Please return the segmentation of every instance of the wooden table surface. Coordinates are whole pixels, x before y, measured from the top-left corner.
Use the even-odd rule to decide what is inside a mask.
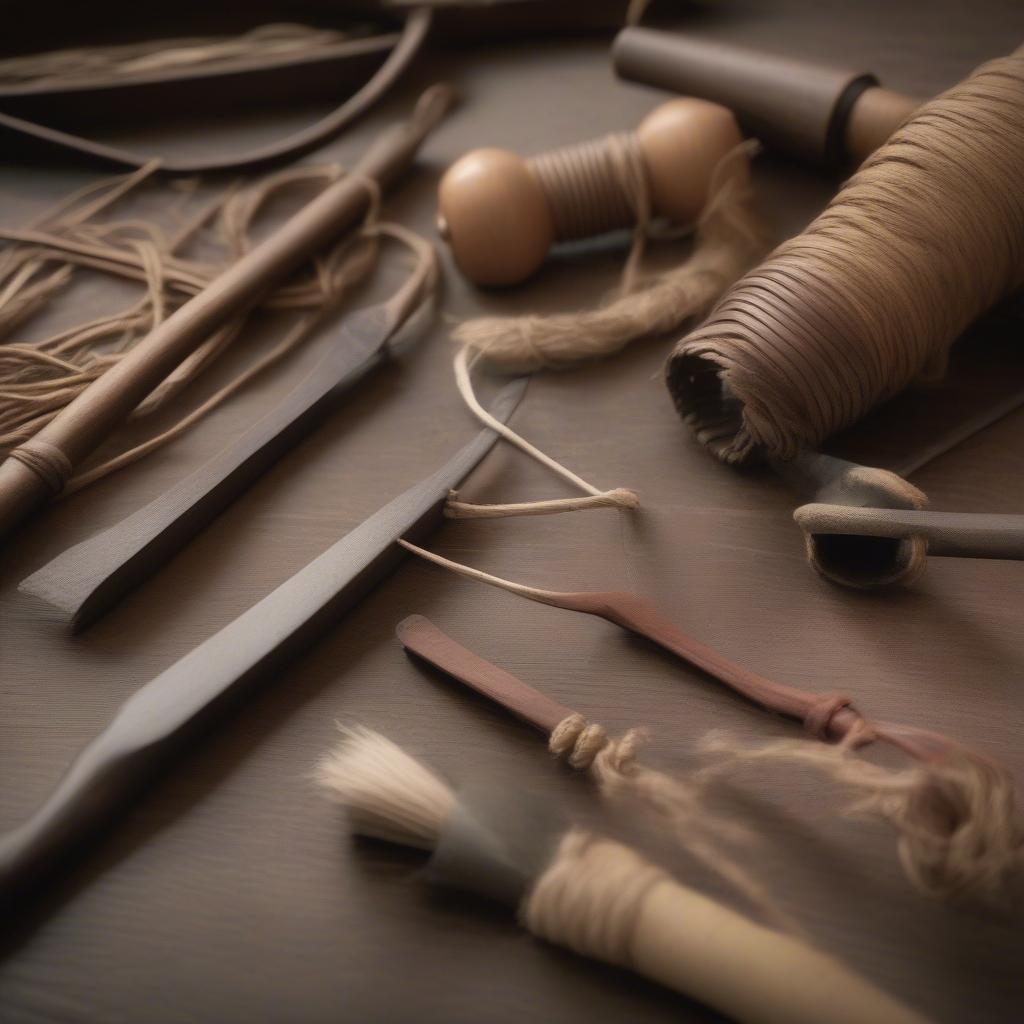
[[[551,762],[536,734],[407,659],[392,634],[399,619],[419,611],[475,650],[608,726],[651,725],[650,762],[683,773],[697,765],[696,743],[711,728],[754,742],[797,732],[604,622],[536,605],[409,559],[307,653],[190,754],[46,892],[30,918],[8,929],[0,969],[0,1020],[7,1022],[375,1021],[461,1022],[710,1020],[710,1011],[636,979],[535,942],[496,907],[429,891],[416,876],[417,860],[378,844],[350,842],[341,813],[312,789],[311,765],[335,739],[335,719],[376,727],[455,779],[503,776],[586,811],[593,799],[585,781]],[[431,540],[436,550],[495,573],[553,589],[637,588],[657,599],[684,628],[757,671],[804,687],[848,691],[869,715],[934,727],[1005,762],[1024,780],[1021,565],[937,559],[912,590],[853,594],[818,580],[806,566],[788,492],[765,471],[737,472],[714,462],[688,435],[657,376],[671,339],[660,339],[574,372],[536,377],[512,424],[596,485],[636,487],[644,511],[446,524]],[[131,692],[274,588],[378,507],[436,467],[477,429],[452,385],[448,324],[443,317],[412,350],[374,379],[147,584],[80,637],[64,636],[39,605],[17,593],[16,583],[62,550],[140,507],[239,434],[305,373],[329,334],[163,451],[39,515],[0,555],[0,827],[13,827],[44,798],[70,760]],[[738,774],[720,790],[720,807],[745,819],[761,837],[745,858],[822,946],[939,1021],[1011,1021],[1022,1014],[1024,943],[1019,910],[988,914],[934,904],[912,891],[899,868],[893,836],[881,825],[840,820],[837,793],[804,771]],[[430,51],[386,103],[318,157],[350,161],[384,123],[407,110],[420,87],[442,76],[457,83],[466,100],[429,142],[417,171],[387,205],[388,216],[430,232],[436,177],[467,148],[493,143],[526,153],[633,125],[664,96],[613,79],[604,36]],[[1024,6],[1014,0],[764,4],[724,0],[688,23],[694,31],[877,72],[888,85],[927,95],[1024,39]],[[1024,383],[1019,326],[986,329],[956,357],[948,384],[899,399],[832,443],[831,450],[881,465],[964,413]],[[1016,512],[1024,506],[1024,412],[1016,413],[927,467],[915,477],[938,509]],[[606,249],[558,259],[528,286],[498,294],[477,294],[446,264],[443,314],[566,310],[593,303],[616,282],[624,252]],[[826,201],[836,181],[767,157],[757,167],[762,206],[780,237],[800,229]],[[467,500],[514,501],[568,494],[562,483],[507,446],[498,445],[463,488]],[[50,164],[7,163],[0,171],[0,220],[15,225],[96,172]],[[178,151],[262,139],[310,115],[302,109],[222,120],[214,137],[173,122],[139,129],[142,142]],[[656,246],[652,266],[680,259],[685,245]],[[78,293],[80,308],[112,295],[94,287]],[[402,257],[390,256],[378,287],[393,283]],[[193,401],[217,382],[216,374],[196,387]]]

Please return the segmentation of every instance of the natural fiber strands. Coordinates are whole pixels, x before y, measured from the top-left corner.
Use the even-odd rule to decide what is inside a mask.
[[[51,492],[69,494],[169,443],[262,372],[274,366],[309,339],[339,305],[375,269],[381,236],[392,238],[411,251],[428,290],[433,288],[434,252],[427,242],[399,225],[378,221],[379,189],[371,179],[364,182],[372,200],[364,224],[312,259],[307,270],[267,295],[261,306],[295,314],[278,342],[239,370],[211,395],[145,441],[71,477],[74,467],[57,447],[34,436],[190,298],[208,286],[224,268],[253,249],[261,211],[283,193],[326,187],[347,173],[340,165],[301,165],[271,174],[245,188],[230,186],[196,211],[180,215],[177,228],[122,215],[98,221],[95,217],[146,180],[157,169],[155,164],[128,175],[101,182],[73,195],[25,229],[0,229],[0,239],[9,243],[0,259],[0,458],[11,455],[46,477]],[[40,340],[22,341],[16,332],[60,297],[77,267],[142,284],[146,292],[127,308],[69,327]],[[216,331],[160,383],[134,411],[135,420],[164,409],[243,334],[247,319],[243,314]],[[213,252],[203,260],[182,255],[181,250],[201,234]]]
[[[667,366],[667,383],[679,410],[708,448],[722,460],[736,464],[765,455],[786,460],[864,415],[873,406],[901,390],[924,371],[941,366],[952,343],[984,311],[1024,282],[1024,53],[1024,49],[979,67],[969,78],[920,108],[860,169],[806,231],[782,245],[727,293],[704,325],[681,341]]]

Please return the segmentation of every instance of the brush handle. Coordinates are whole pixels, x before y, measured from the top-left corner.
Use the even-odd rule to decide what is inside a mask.
[[[632,956],[637,972],[722,1011],[734,1020],[754,1024],[861,1024],[871,1021],[893,1024],[923,1024],[924,1018],[898,1002],[826,954],[780,932],[762,926],[690,888],[666,879],[646,893],[634,935]]]
[[[105,613],[129,591],[153,574],[304,436],[333,408],[340,393],[352,387],[383,360],[385,341],[401,323],[400,310],[388,303],[359,311],[346,319],[327,353],[305,379],[274,409],[215,457],[142,508],[115,525],[66,550],[20,583],[19,589],[54,606],[71,629],[77,632]]]
[[[744,1024],[856,1024],[924,1024],[925,1018],[890,997],[834,959],[790,936],[763,926],[679,883],[634,851],[616,842],[571,832],[563,839],[549,867],[539,876],[522,909],[521,918],[535,935],[581,954],[627,968],[713,1008]]]
[[[0,906],[13,902],[34,877],[43,873],[80,838],[104,824],[162,768],[168,757],[196,733],[233,707],[251,685],[280,668],[399,563],[405,552],[395,541],[407,534],[420,536],[441,522],[443,502],[494,444],[497,434],[487,427],[437,471],[390,502],[254,606],[136,692],[122,706],[109,726],[80,754],[43,807],[22,826],[0,838]],[[512,413],[527,385],[524,378],[507,384],[494,403],[491,413],[504,422]]]

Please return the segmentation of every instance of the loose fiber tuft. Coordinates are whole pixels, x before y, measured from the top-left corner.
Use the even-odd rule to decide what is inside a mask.
[[[455,807],[455,798],[450,788],[427,768],[379,733],[365,728],[338,726],[345,737],[336,749],[322,758],[314,773],[315,780],[333,799],[347,807],[353,831],[359,834],[425,850],[433,850],[441,830]]]

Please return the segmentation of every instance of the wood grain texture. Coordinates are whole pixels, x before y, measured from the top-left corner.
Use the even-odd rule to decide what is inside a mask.
[[[374,726],[455,779],[491,774],[563,798],[582,813],[593,813],[589,784],[546,758],[532,730],[410,661],[392,635],[398,620],[417,611],[524,680],[611,729],[651,725],[650,763],[682,772],[697,763],[692,746],[711,727],[752,740],[797,735],[797,727],[765,715],[645,644],[598,620],[531,604],[410,559],[238,717],[203,744],[51,894],[47,913],[12,936],[0,967],[0,1021],[11,1022],[363,1021],[444,1024],[714,1020],[710,1012],[623,974],[541,946],[492,907],[432,894],[413,875],[418,862],[379,845],[349,842],[341,816],[314,791],[307,776],[341,720]],[[939,559],[909,593],[855,594],[818,581],[806,567],[790,493],[767,472],[735,472],[712,461],[684,430],[657,376],[671,339],[640,345],[607,363],[537,378],[511,424],[597,486],[636,486],[646,507],[640,516],[601,512],[538,519],[450,522],[434,536],[437,551],[504,576],[554,589],[642,589],[686,630],[756,671],[804,688],[852,692],[867,715],[930,726],[1005,761],[1024,780],[1021,566],[978,560]],[[47,511],[0,554],[0,828],[15,825],[46,795],[71,758],[130,693],[258,600],[477,431],[454,392],[445,327],[381,371],[299,448],[285,457],[154,578],[79,638],[67,638],[15,584],[64,548],[132,512],[216,453],[310,370],[316,345],[159,454]],[[983,917],[926,902],[908,888],[886,830],[836,818],[836,794],[797,769],[772,777],[738,776],[717,799],[764,834],[750,861],[822,945],[904,1000],[946,1022],[1002,1022],[1016,1017],[1023,1000],[1021,917]],[[430,231],[435,181],[447,163],[471,147],[495,143],[526,154],[635,123],[663,95],[614,81],[602,38],[433,54],[378,111],[326,154],[347,161],[440,72],[460,84],[467,101],[427,144],[421,172],[389,202],[389,215]],[[899,2],[726,2],[698,20],[696,32],[874,69],[887,84],[911,93],[933,93],[1024,38],[1024,11],[1016,2]],[[945,422],[1024,382],[1019,324],[990,326],[954,361],[953,388],[903,397],[833,442],[835,454],[883,466]],[[1016,413],[914,476],[937,508],[1011,513],[1024,509],[1024,413]],[[448,274],[448,312],[562,310],[593,302],[616,282],[624,250],[565,254],[526,288],[483,296]],[[834,183],[774,158],[757,169],[764,207],[780,233],[798,231],[825,202]],[[462,489],[467,501],[511,501],[564,495],[559,482],[505,446],[497,446]],[[12,164],[0,169],[0,218],[17,223],[91,173]],[[299,108],[284,116],[231,120],[218,138],[173,133],[176,152],[254,143],[309,115]],[[140,127],[137,144],[166,144],[175,125]],[[680,248],[654,246],[653,263],[672,263]],[[715,893],[714,884],[680,863],[682,876]]]

